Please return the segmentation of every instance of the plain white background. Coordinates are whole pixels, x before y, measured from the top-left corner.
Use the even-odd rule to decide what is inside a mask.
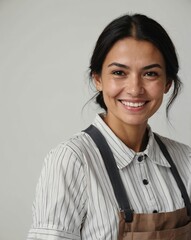
[[[191,100],[190,91],[191,87],[190,74],[190,63],[191,49],[190,45],[191,33],[190,23],[191,19],[191,0],[185,0],[138,0],[95,0],[0,0],[0,140],[0,240],[18,240],[25,239],[32,222],[32,216],[31,209],[37,182],[44,158],[51,148],[75,133],[88,126],[94,118],[97,107],[93,104],[88,104],[82,112],[84,105],[94,93],[89,86],[88,79],[88,69],[90,56],[98,36],[106,25],[115,18],[126,13],[143,13],[154,18],[162,24],[169,33],[178,51],[181,69],[180,76],[184,84],[183,90],[171,111],[169,124],[165,116],[163,106],[150,122],[154,130],[162,134],[185,143],[191,145],[191,112],[190,108]]]

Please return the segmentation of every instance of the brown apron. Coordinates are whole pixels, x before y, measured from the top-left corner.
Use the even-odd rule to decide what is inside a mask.
[[[120,211],[119,233],[118,240],[191,240],[191,226],[190,217],[187,216],[186,207],[172,212],[156,213],[148,214],[134,214],[132,223],[126,223],[124,217],[124,213]]]
[[[130,207],[126,192],[121,179],[119,173],[116,163],[111,150],[104,137],[96,127],[92,125],[84,131],[90,135],[98,147],[101,154],[107,170],[118,203],[121,210],[119,213],[119,227],[118,240],[191,240],[191,204],[186,189],[174,164],[165,146],[157,135],[155,133],[155,138],[160,148],[170,165],[172,173],[182,194],[186,207],[172,212],[155,213],[147,214],[139,214],[133,213],[133,211]]]

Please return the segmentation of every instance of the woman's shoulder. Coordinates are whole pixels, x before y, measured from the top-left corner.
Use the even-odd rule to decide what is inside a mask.
[[[164,143],[167,149],[167,150],[176,166],[178,171],[186,186],[190,184],[187,183],[191,181],[191,147],[186,144],[175,140],[170,138],[158,135],[163,143]],[[189,191],[190,193],[190,190]]]
[[[186,150],[191,151],[191,147],[188,145],[179,141],[175,140],[171,138],[167,137],[157,134],[161,140],[167,147],[167,148],[172,147],[170,148],[175,148],[179,147]]]
[[[61,142],[54,147],[49,151],[48,156],[47,158],[50,159],[50,158],[55,160],[56,159],[69,159],[74,158],[79,160],[80,162],[83,158],[84,154],[92,149],[92,144],[93,144],[91,139],[84,131],[77,133],[72,136],[66,140]]]
[[[161,140],[165,145],[170,154],[176,159],[176,158],[187,159],[191,162],[191,147],[186,144],[168,137],[162,136],[158,134],[157,134]]]

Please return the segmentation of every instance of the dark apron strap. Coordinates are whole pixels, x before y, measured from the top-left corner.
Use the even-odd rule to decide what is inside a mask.
[[[98,148],[100,152],[102,157],[108,174],[118,203],[121,210],[124,211],[125,215],[125,221],[128,222],[132,222],[133,220],[133,211],[130,207],[127,195],[123,184],[120,176],[118,167],[117,166],[112,152],[109,146],[104,137],[101,133],[94,125],[91,125],[86,129],[83,131],[89,134],[94,141]],[[169,163],[171,167],[171,171],[175,179],[180,190],[186,206],[188,215],[191,216],[191,205],[189,197],[183,182],[172,159],[167,150],[166,147],[161,140],[155,133],[154,136],[163,154]]]
[[[132,222],[133,218],[133,211],[130,207],[126,192],[120,176],[118,167],[117,166],[112,152],[109,146],[104,137],[101,133],[95,126],[91,125],[86,129],[83,131],[89,134],[96,144],[100,152],[102,157],[108,174],[114,191],[115,195],[116,198],[121,211],[123,211],[125,215],[125,221],[128,222]]]
[[[163,154],[169,163],[171,167],[171,171],[175,179],[180,190],[186,206],[188,215],[191,216],[191,204],[187,191],[183,182],[179,174],[175,164],[174,163],[169,153],[168,152],[166,147],[159,137],[154,132],[155,139],[157,142]]]

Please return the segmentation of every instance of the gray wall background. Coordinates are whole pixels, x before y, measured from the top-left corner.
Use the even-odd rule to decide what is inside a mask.
[[[166,119],[163,106],[150,122],[152,128],[160,133],[185,143],[191,145],[191,112],[190,108],[191,100],[190,92],[191,86],[190,76],[191,36],[191,0],[185,0],[131,0],[51,0],[0,0],[0,147],[0,240],[18,240],[25,239],[32,221],[31,208],[37,182],[45,155],[56,145],[87,126],[94,118],[97,107],[91,103],[82,111],[83,106],[93,94],[88,82],[87,72],[90,56],[98,36],[106,25],[116,17],[126,13],[140,12],[156,19],[166,28],[174,42],[178,52],[181,67],[180,75],[184,84],[183,90],[171,111],[170,125]]]

